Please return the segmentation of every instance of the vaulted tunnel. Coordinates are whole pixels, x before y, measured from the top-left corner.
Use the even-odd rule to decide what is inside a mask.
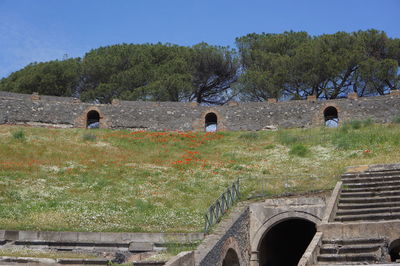
[[[339,123],[339,121],[338,112],[336,108],[332,106],[328,106],[324,111],[324,114],[325,126],[330,127],[338,127]]]
[[[238,256],[236,252],[231,247],[227,252],[227,253],[224,259],[223,260],[222,266],[240,266],[240,264]]]
[[[391,260],[391,262],[395,262],[399,260],[400,260],[400,239],[397,239],[390,243],[388,250],[389,248],[389,253]]]
[[[316,227],[314,223],[307,220],[295,218],[283,221],[273,226],[263,237],[259,246],[259,265],[264,266],[266,265],[271,266],[293,266],[297,265],[307,247],[316,233]]]
[[[87,113],[87,125],[86,123],[87,128],[99,128],[100,126],[100,116],[99,112],[95,111],[96,110],[92,110]]]
[[[205,131],[208,132],[213,132],[217,131],[218,121],[217,115],[215,113],[211,112],[209,113],[207,113],[205,117]]]

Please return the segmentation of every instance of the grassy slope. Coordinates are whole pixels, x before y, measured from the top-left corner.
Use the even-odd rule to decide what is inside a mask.
[[[316,128],[312,129],[295,129],[272,132],[250,132],[194,133],[164,132],[154,133],[103,130],[53,129],[6,126],[0,126],[0,229],[95,231],[117,231],[182,232],[201,231],[203,224],[203,215],[209,204],[213,202],[228,185],[238,177],[242,177],[241,186],[244,197],[259,193],[267,186],[267,194],[278,194],[288,190],[294,192],[333,188],[345,166],[364,164],[400,162],[400,125],[355,125],[339,129]],[[87,133],[96,134],[96,140],[91,140]],[[25,137],[14,134],[23,130]]]

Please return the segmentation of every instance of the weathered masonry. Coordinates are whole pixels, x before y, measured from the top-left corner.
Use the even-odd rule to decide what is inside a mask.
[[[311,97],[306,100],[279,102],[274,101],[262,102],[231,102],[223,106],[201,106],[196,103],[123,101],[114,100],[112,104],[97,104],[83,103],[77,99],[65,97],[44,96],[36,94],[29,95],[4,92],[0,92],[0,124],[23,124],[36,126],[73,127],[83,128],[88,127],[157,131],[170,130],[189,131],[220,130],[261,130],[271,128],[308,127],[323,125],[334,126],[348,120],[369,118],[378,123],[387,123],[392,121],[395,117],[400,115],[400,91],[394,91],[390,95],[358,98],[354,94],[345,99],[341,99],[321,101]]]

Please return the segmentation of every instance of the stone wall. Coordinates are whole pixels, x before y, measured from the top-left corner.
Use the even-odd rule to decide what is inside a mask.
[[[221,266],[224,259],[229,249],[233,249],[237,255],[241,265],[249,265],[250,259],[250,248],[249,227],[249,223],[250,215],[249,210],[247,207],[244,212],[235,221],[218,241],[200,261],[197,257],[196,259],[198,261],[197,265],[204,266],[214,265]]]
[[[281,102],[254,102],[232,103],[222,106],[201,106],[195,103],[165,102],[147,102],[113,101],[113,104],[96,104],[82,103],[77,99],[65,97],[19,94],[0,91],[0,124],[25,124],[37,126],[72,127],[86,127],[87,112],[95,109],[100,115],[100,128],[123,128],[135,130],[149,130],[153,131],[172,130],[186,131],[193,130],[200,131],[204,130],[205,117],[207,113],[214,112],[218,119],[218,130],[261,130],[270,126],[281,128],[296,127],[308,127],[324,125],[324,110],[331,105],[337,109],[340,123],[347,120],[370,118],[378,123],[387,123],[392,121],[394,117],[400,115],[400,95],[394,94],[382,96],[329,100],[323,101],[311,99]]]

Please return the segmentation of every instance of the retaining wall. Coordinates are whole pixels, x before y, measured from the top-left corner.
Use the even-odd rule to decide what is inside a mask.
[[[218,119],[218,130],[261,130],[272,126],[280,128],[299,127],[309,127],[323,125],[325,121],[324,116],[324,110],[331,105],[338,111],[339,124],[346,120],[371,118],[378,123],[387,123],[392,121],[396,116],[400,115],[400,97],[397,92],[390,95],[370,97],[338,99],[322,101],[314,99],[279,102],[244,102],[238,103],[234,102],[221,106],[201,106],[195,103],[167,102],[115,101],[111,104],[98,104],[82,103],[77,99],[65,97],[19,94],[0,91],[0,124],[24,124],[36,126],[73,127],[86,127],[88,111],[95,110],[100,114],[100,128],[122,128],[136,130],[149,130],[154,131],[171,130],[188,131],[192,130],[199,131],[204,130],[206,113],[212,112],[216,114]]]

